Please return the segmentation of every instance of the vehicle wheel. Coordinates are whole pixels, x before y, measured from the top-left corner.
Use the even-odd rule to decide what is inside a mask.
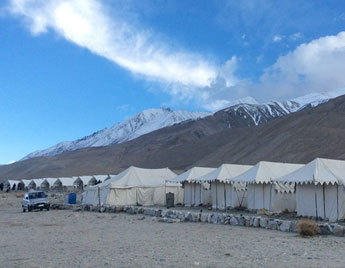
[[[47,207],[47,211],[51,210],[50,209],[50,207]]]
[[[40,212],[41,211],[44,209],[40,208]]]
[[[28,206],[28,212],[31,212],[32,210],[30,206]]]
[[[25,207],[24,209],[23,207],[23,213],[27,212],[26,211]]]

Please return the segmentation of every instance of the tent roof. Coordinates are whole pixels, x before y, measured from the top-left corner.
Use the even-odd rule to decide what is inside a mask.
[[[33,179],[33,181],[32,179],[30,183],[35,183],[36,186],[40,186],[41,184],[44,180],[45,179]]]
[[[158,169],[145,169],[132,166],[119,174],[111,177],[110,179],[104,182],[100,186],[104,186],[109,184],[113,188],[141,187],[156,187],[165,185],[166,180],[170,180],[177,175],[168,168]]]
[[[102,182],[109,178],[111,176],[109,175],[95,175],[93,176],[97,181],[100,180]],[[117,176],[115,175],[114,175],[112,176]]]
[[[274,162],[270,162],[262,161],[256,164],[256,165],[240,175],[230,180],[235,182],[256,183],[271,183],[275,179],[279,177],[283,176],[296,170],[304,166],[305,165],[299,164],[282,163]]]
[[[203,181],[211,182],[217,180],[221,182],[226,182],[235,177],[247,171],[254,166],[249,165],[245,165],[227,164],[222,164],[221,166],[207,174],[196,179],[196,181],[202,182]]]
[[[72,186],[74,185],[74,181],[75,181],[73,178],[69,177],[60,177],[62,178],[58,178],[57,181],[60,181],[63,186]]]
[[[28,187],[31,182],[31,180],[23,179],[21,181],[24,185],[24,187]]]
[[[56,182],[57,178],[46,178],[43,180],[47,182],[48,184],[49,182],[50,187],[51,186]]]
[[[328,159],[317,158],[315,159],[299,169],[278,178],[274,181],[280,182],[299,183],[305,183],[324,184],[322,183],[331,184],[341,184],[345,185],[345,161]]]
[[[196,179],[209,173],[215,170],[215,168],[201,167],[193,167],[185,172],[174,178],[173,178],[172,182],[191,182]]]
[[[95,177],[91,175],[88,176],[80,176],[72,177],[74,180],[74,182],[79,179],[84,183],[82,184],[86,184],[87,185],[90,181],[91,180]]]
[[[11,188],[12,186],[13,188],[13,185],[18,183],[21,181],[17,180],[7,180],[5,183],[9,184]]]

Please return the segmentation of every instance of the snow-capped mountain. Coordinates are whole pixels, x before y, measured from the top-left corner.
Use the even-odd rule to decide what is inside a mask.
[[[62,142],[54,146],[44,150],[36,151],[26,156],[22,160],[40,156],[51,156],[66,152],[88,147],[96,147],[122,143],[159,129],[189,120],[194,120],[205,117],[212,114],[205,112],[173,111],[169,109],[148,109],[122,122],[94,133],[92,135],[73,141]],[[250,127],[265,123],[275,118],[281,117],[305,108],[309,106],[314,107],[331,99],[345,94],[345,88],[335,90],[325,93],[313,93],[287,101],[273,101],[261,104],[251,97],[247,97],[233,102],[231,106],[214,113],[212,119],[216,121],[219,127],[218,130],[233,127]]]
[[[260,124],[265,123],[275,118],[284,116],[294,112],[296,112],[309,106],[313,107],[326,102],[333,98],[340,96],[345,94],[345,88],[341,88],[324,93],[313,93],[286,101],[272,101],[267,103],[261,104],[251,97],[248,97],[241,99],[242,103],[239,103],[219,111],[214,114],[218,121],[230,128],[231,127],[247,127],[256,126]]]
[[[169,109],[151,109],[145,110],[121,123],[118,123],[108,128],[101,130],[83,138],[73,141],[62,142],[56,145],[46,149],[33,152],[26,156],[22,160],[40,156],[53,156],[68,151],[72,151],[83,148],[105,146],[120,143],[134,139],[140,136],[164,127],[170,126],[187,120],[193,120],[210,115],[210,113],[204,112],[192,112],[181,110],[173,111]]]

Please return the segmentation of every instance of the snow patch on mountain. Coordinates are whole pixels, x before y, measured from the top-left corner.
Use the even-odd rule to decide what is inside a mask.
[[[176,124],[188,120],[193,120],[210,115],[208,112],[192,112],[181,110],[173,111],[169,109],[162,109],[151,109],[145,110],[121,123],[118,123],[108,128],[101,130],[83,138],[73,141],[68,141],[62,142],[45,150],[41,150],[31,153],[22,159],[23,160],[35,157],[44,156],[53,156],[68,151],[73,151],[81,148],[106,146],[120,143],[134,139],[140,136],[162,128]]]

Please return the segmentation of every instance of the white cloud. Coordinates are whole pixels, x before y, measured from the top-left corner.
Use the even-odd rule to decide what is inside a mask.
[[[291,39],[295,41],[301,38],[302,38],[302,34],[300,32],[296,32],[298,33],[295,33],[289,36],[290,38]]]
[[[275,35],[273,38],[273,42],[280,42],[282,40],[282,36],[278,35]]]
[[[177,83],[186,86],[196,86],[201,87],[208,86],[216,78],[218,70],[216,66],[206,60],[198,54],[181,51],[172,51],[167,45],[157,41],[149,31],[137,29],[121,19],[112,17],[107,14],[106,8],[98,0],[62,0],[58,1],[50,0],[11,0],[9,8],[11,13],[24,18],[29,27],[31,32],[36,35],[46,32],[51,29],[67,40],[87,49],[94,53],[106,58],[136,74],[143,75],[146,79],[170,83]]]
[[[281,96],[295,95],[302,93],[325,91],[345,86],[345,78],[344,74],[345,66],[345,32],[341,32],[335,36],[326,36],[298,46],[295,50],[283,56],[279,57],[275,63],[265,71],[261,78],[260,87],[275,90],[280,89],[277,93]]]

